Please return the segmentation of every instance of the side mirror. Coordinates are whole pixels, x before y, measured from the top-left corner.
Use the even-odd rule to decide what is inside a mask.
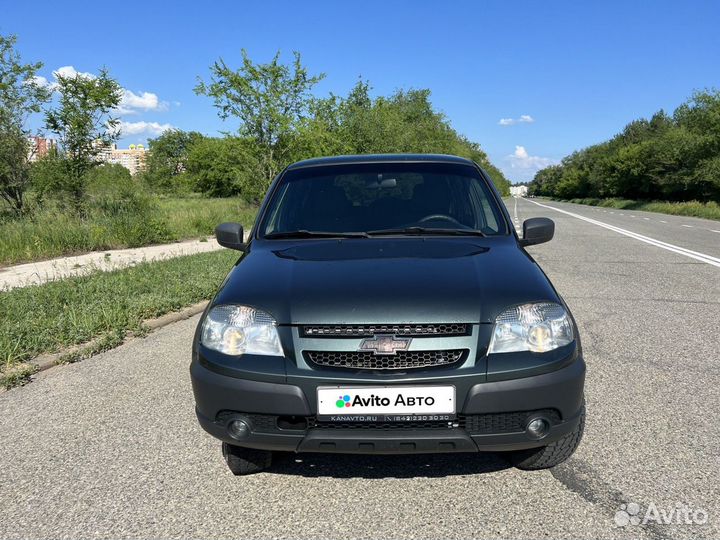
[[[237,223],[228,222],[218,225],[215,230],[216,240],[222,246],[227,248],[241,251],[245,251],[247,246],[244,242],[243,227]]]
[[[519,241],[522,246],[536,245],[550,241],[554,235],[555,224],[551,219],[542,217],[526,219],[523,223],[523,238]]]

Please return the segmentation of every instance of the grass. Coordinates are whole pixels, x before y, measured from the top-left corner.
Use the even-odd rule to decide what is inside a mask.
[[[643,211],[660,213],[672,215],[678,215],[703,218],[707,219],[720,220],[720,205],[713,201],[704,203],[696,201],[682,202],[642,201],[612,198],[605,199],[593,198],[577,198],[567,201],[572,203],[612,208]]]
[[[187,198],[183,199],[169,198],[159,200],[160,216],[167,224],[170,231],[179,239],[213,234],[215,228],[220,222],[231,221],[242,223],[247,230],[253,223],[258,209],[236,198],[217,198],[213,199],[197,198]]]
[[[23,362],[44,353],[53,353],[68,347],[93,341],[92,345],[73,354],[61,361],[73,361],[115,346],[130,332],[141,334],[145,332],[141,321],[174,311],[211,297],[238,257],[239,253],[227,250],[186,256],[159,262],[145,262],[133,267],[106,273],[98,273],[0,293],[0,386],[16,385],[32,373],[32,367]]]
[[[93,251],[141,246],[153,244],[165,243],[212,234],[216,225],[224,221],[237,221],[248,227],[252,224],[257,209],[236,198],[210,199],[199,198],[168,198],[156,200],[143,214],[93,209],[85,219],[58,212],[42,211],[29,218],[0,220],[0,265],[7,265]]]

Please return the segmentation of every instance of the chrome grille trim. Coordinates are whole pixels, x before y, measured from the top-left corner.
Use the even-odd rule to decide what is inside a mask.
[[[439,323],[435,324],[371,324],[349,325],[302,325],[299,334],[303,337],[351,338],[362,337],[371,337],[377,334],[391,334],[406,337],[428,337],[461,336],[469,335],[472,330],[472,325],[464,323]]]
[[[462,361],[467,355],[467,349],[454,349],[452,350],[413,351],[399,351],[395,354],[378,355],[368,351],[304,351],[305,358],[311,365],[326,368],[332,368],[366,370],[401,370],[451,366]]]

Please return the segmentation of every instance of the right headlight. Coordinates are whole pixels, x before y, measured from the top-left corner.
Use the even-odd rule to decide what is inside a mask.
[[[201,336],[201,343],[209,348],[225,354],[237,356],[248,354],[282,356],[283,352],[277,330],[276,322],[268,313],[251,307],[239,305],[219,305],[212,308],[204,321]]]
[[[546,352],[571,343],[574,338],[572,322],[564,308],[558,304],[546,302],[520,305],[507,309],[496,318],[495,325],[489,348],[487,354],[524,351],[539,352]]]

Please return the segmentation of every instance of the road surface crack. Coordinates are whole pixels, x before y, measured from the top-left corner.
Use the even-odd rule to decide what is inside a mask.
[[[572,458],[565,463],[550,469],[552,476],[569,490],[579,495],[588,502],[598,506],[608,515],[611,522],[620,505],[631,502],[628,496],[601,479],[598,473],[592,467],[581,461]],[[653,523],[635,525],[654,540],[669,540],[673,537]]]

